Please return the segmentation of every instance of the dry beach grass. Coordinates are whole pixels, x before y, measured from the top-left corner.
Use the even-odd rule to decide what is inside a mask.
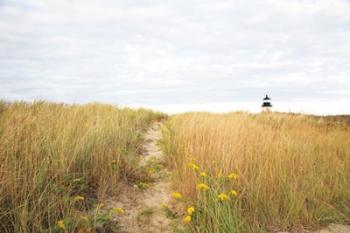
[[[288,231],[297,233],[316,230],[331,223],[350,224],[350,122],[348,117],[321,117],[293,114],[272,113],[252,114],[238,112],[226,114],[192,113],[171,116],[162,124],[154,122],[164,119],[164,114],[141,109],[135,110],[99,104],[77,105],[53,104],[45,102],[26,103],[22,102],[0,102],[0,232],[137,232],[141,230],[151,232],[250,233]],[[333,230],[342,226],[331,225],[328,232],[337,232]]]
[[[100,211],[101,207],[97,202],[116,189],[121,180],[134,180],[138,172],[135,166],[142,142],[141,133],[152,122],[163,115],[145,110],[120,109],[112,106],[98,104],[80,105],[51,104],[46,102],[26,103],[18,102],[14,103],[0,102],[0,232],[79,232],[94,232],[99,227],[109,221],[109,215]]]
[[[219,233],[224,232],[260,232],[297,229],[307,228],[312,229],[332,222],[349,223],[350,217],[350,126],[347,122],[336,119],[293,114],[270,113],[262,114],[234,113],[226,114],[188,113],[171,117],[163,134],[163,146],[168,163],[173,167],[173,183],[175,188],[196,205],[197,213],[193,216],[190,231],[195,232]],[[206,192],[196,189],[197,183],[204,183],[210,187]],[[220,201],[220,193],[227,194],[229,201]],[[230,190],[236,191],[239,195],[229,196]],[[200,176],[203,171],[208,177]]]

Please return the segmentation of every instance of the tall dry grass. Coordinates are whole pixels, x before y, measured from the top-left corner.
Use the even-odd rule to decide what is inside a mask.
[[[135,165],[141,142],[140,136],[142,131],[153,121],[162,115],[145,110],[120,109],[112,106],[99,104],[77,105],[53,104],[44,102],[28,103],[21,102],[9,103],[1,101],[0,106],[0,232],[70,232],[77,231],[82,214],[86,215],[83,221],[89,221],[86,216],[90,214],[89,210],[97,200],[103,198],[107,193],[115,191],[121,179],[132,179],[136,171]],[[95,231],[90,227],[94,224],[87,224],[90,226],[79,230],[84,232]],[[57,226],[58,220],[63,220],[62,224]]]
[[[314,228],[330,222],[350,222],[350,125],[345,121],[341,122],[327,118],[275,113],[257,114],[238,113],[222,114],[190,113],[171,117],[164,132],[163,146],[169,164],[173,166],[174,176],[173,180],[174,188],[183,193],[185,197],[190,198],[198,211],[192,217],[190,231],[195,232],[221,233],[226,232],[262,232],[304,227],[309,228]],[[229,190],[236,190],[239,195],[226,202],[218,201],[217,194],[223,192],[228,194]],[[196,189],[196,183],[207,183],[211,188],[204,194]],[[194,171],[188,168],[189,161],[199,165],[200,171]],[[240,177],[236,180],[227,179],[227,175],[233,172],[237,173]],[[203,171],[208,173],[208,177],[204,178],[199,175]]]

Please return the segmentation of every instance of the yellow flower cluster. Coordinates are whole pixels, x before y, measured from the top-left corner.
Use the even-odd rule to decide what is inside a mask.
[[[184,222],[187,224],[191,222],[192,218],[190,215],[188,215],[184,218]]]
[[[173,198],[178,199],[182,199],[183,197],[183,195],[179,192],[173,192],[172,195]]]
[[[220,193],[218,196],[218,198],[220,201],[224,201],[229,200],[229,196],[224,193]]]
[[[191,169],[195,171],[199,171],[199,166],[194,163],[188,163],[187,166]]]
[[[150,173],[148,174],[153,174],[157,171],[153,168],[150,168],[148,172]]]
[[[194,171],[198,174],[198,179],[199,177],[203,178],[201,179],[202,183],[197,183],[196,186],[197,190],[202,191],[206,191],[212,188],[214,192],[216,192],[222,188],[225,190],[226,188],[221,186],[223,186],[227,182],[222,182],[224,178],[225,179],[236,180],[239,176],[235,173],[233,172],[223,176],[222,171],[219,170],[216,175],[217,180],[213,177],[215,179],[202,179],[204,178],[209,176],[206,172],[202,171],[200,167],[196,164],[192,162],[191,162],[187,164],[187,167]],[[218,201],[222,202],[229,201],[233,198],[238,196],[238,194],[236,190],[231,190],[227,192],[227,190],[225,191],[219,192],[216,197]],[[187,224],[191,223],[193,215],[194,211],[195,213],[195,209],[192,205],[186,209],[186,214],[183,220],[185,224]],[[182,199],[182,196],[180,192],[175,192],[171,195],[176,199]]]
[[[170,207],[165,203],[163,203],[162,202],[161,207],[166,209]]]
[[[204,191],[209,189],[209,186],[208,185],[203,183],[199,183],[198,185],[197,183],[197,189],[200,190],[204,190]]]
[[[187,208],[187,211],[186,209],[187,214],[184,219],[184,221],[187,225],[188,224],[191,222],[193,213],[195,212],[195,208],[192,206],[191,206]]]
[[[83,201],[85,198],[82,196],[81,196],[78,195],[74,197],[74,201]]]
[[[89,217],[87,216],[82,216],[81,219],[86,222],[90,221],[89,220]]]
[[[65,224],[63,220],[60,220],[58,221],[57,222],[58,229],[59,228],[63,230],[65,230],[66,229]]]
[[[239,196],[238,195],[238,193],[234,190],[232,190],[228,193],[231,195],[235,197]]]
[[[235,173],[229,173],[231,174],[227,175],[227,178],[232,179],[238,179],[238,175]]]
[[[218,194],[218,198],[221,202],[222,201],[230,200],[230,198],[227,194],[223,193],[219,193],[221,194]],[[232,189],[229,193],[229,195],[234,196],[232,197],[237,197],[238,195],[237,191],[233,190]]]
[[[113,207],[112,212],[118,215],[120,215],[124,213],[126,211],[124,209],[120,207],[115,207],[117,208],[114,208]]]
[[[187,210],[187,214],[191,216],[192,216],[193,212],[194,214],[195,209],[192,205],[191,207],[188,207]]]

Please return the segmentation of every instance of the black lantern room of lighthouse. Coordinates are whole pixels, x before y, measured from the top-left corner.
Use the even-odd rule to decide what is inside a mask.
[[[269,111],[272,106],[271,101],[271,100],[267,94],[263,100],[263,102],[262,107],[264,111]]]

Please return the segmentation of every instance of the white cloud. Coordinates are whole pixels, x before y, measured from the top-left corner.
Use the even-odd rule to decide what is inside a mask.
[[[79,0],[73,1],[3,0],[0,5],[0,98],[11,99],[30,99],[42,98],[55,101],[77,102],[100,101],[119,104],[158,106],[173,106],[177,109],[199,106],[214,109],[213,105],[220,105],[223,111],[240,108],[252,110],[248,105],[255,106],[254,111],[259,109],[261,97],[267,92],[277,101],[285,104],[275,106],[284,109],[290,102],[291,110],[300,111],[325,112],[324,105],[315,103],[325,101],[339,107],[331,109],[333,113],[350,113],[350,54],[350,2],[345,0],[288,0],[284,1],[274,0],[237,1],[225,0],[200,0],[184,1],[156,0],[152,1],[142,0],[129,1],[117,0]],[[301,110],[293,102],[303,101]],[[335,105],[341,100],[349,108]]]

